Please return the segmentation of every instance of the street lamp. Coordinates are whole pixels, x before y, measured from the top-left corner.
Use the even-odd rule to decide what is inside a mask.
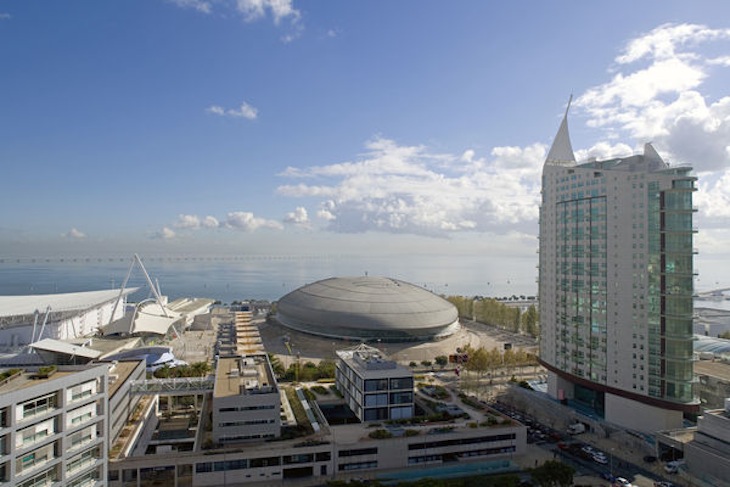
[[[612,478],[613,478],[613,463],[614,449],[612,446],[610,449],[610,469],[609,473]]]

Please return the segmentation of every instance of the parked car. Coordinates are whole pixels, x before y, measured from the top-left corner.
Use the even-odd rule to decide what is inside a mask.
[[[608,460],[606,456],[601,452],[596,452],[595,454],[594,452],[592,459],[597,463],[604,465],[608,463]]]
[[[630,481],[625,478],[621,477],[616,477],[613,485],[616,487],[633,487],[633,485]]]

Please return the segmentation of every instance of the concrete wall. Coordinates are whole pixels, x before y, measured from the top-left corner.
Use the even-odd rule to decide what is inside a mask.
[[[682,427],[683,423],[683,416],[681,411],[668,410],[648,405],[611,394],[605,394],[605,417],[606,421],[622,426],[626,428],[647,433],[653,433],[657,431],[677,429]]]

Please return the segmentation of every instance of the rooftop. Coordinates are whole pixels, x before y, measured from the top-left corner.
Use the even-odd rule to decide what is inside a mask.
[[[228,357],[221,357],[218,362],[214,394],[215,398],[241,395],[277,392],[275,380],[267,359],[266,355],[262,354]]]
[[[78,311],[88,309],[116,299],[120,296],[120,290],[106,290],[70,293],[34,295],[0,296],[0,317],[22,316],[31,315],[37,311],[43,313],[50,307],[53,312],[66,311]],[[124,296],[130,294],[138,290],[138,288],[128,288],[123,291]]]
[[[385,377],[395,377],[412,376],[413,374],[411,370],[398,364],[394,361],[387,358],[384,353],[377,349],[364,344],[361,344],[351,349],[337,351],[338,357],[347,363],[353,369],[357,371],[362,377],[366,378],[370,376]]]
[[[13,376],[0,383],[0,395],[11,393],[47,382],[57,381],[61,379],[66,378],[82,371],[89,370],[88,366],[71,366],[69,367],[57,367],[54,372],[46,376],[39,375],[38,370],[23,370],[20,374]],[[108,367],[105,363],[103,366]]]

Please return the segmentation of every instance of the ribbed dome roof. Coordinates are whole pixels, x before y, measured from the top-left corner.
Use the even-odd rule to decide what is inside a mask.
[[[403,281],[382,277],[341,277],[322,280],[302,287],[281,298],[277,304],[277,317],[282,324],[298,330],[319,335],[366,340],[422,340],[449,334],[458,321],[457,309],[446,300],[424,289]]]

